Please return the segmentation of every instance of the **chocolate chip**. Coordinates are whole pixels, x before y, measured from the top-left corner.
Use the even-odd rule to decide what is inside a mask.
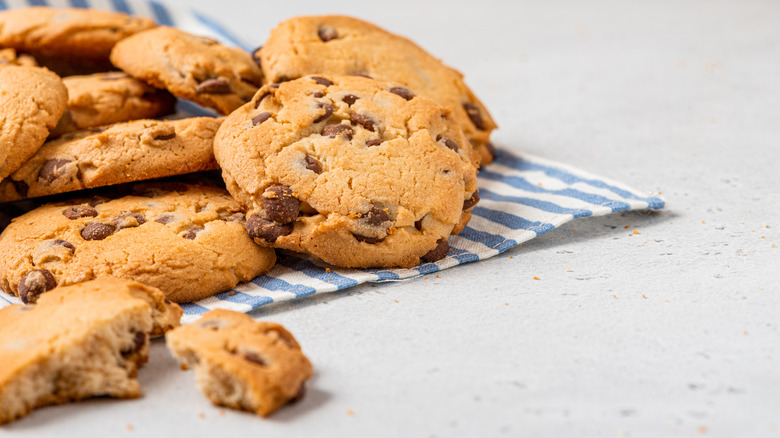
[[[98,240],[102,240],[114,233],[115,229],[114,227],[100,223],[90,223],[81,231],[81,235],[84,239],[89,241]]]
[[[399,96],[403,98],[408,101],[413,99],[416,95],[408,89],[404,87],[394,87],[390,89],[390,92]]]
[[[227,79],[223,78],[211,78],[213,79],[208,79],[200,83],[196,88],[196,93],[221,94],[228,94],[232,92],[231,86]]]
[[[320,102],[318,105],[318,108],[324,109],[325,113],[321,116],[314,120],[314,123],[318,123],[323,121],[329,118],[332,114],[334,110],[333,106],[332,105],[328,103],[324,103]]]
[[[318,28],[318,36],[323,42],[327,42],[338,38],[338,34],[336,30],[332,27],[327,25],[323,25]]]
[[[170,304],[168,305],[172,304],[172,302],[168,297],[164,297],[164,303],[166,304]]]
[[[366,142],[366,146],[368,147],[372,147],[380,145],[382,142],[382,140],[380,139],[374,139]]]
[[[154,220],[156,221],[155,222],[165,225],[173,221],[174,219],[174,215],[172,214],[164,214]]]
[[[253,126],[256,126],[264,122],[270,118],[271,118],[271,114],[267,112],[261,112],[252,119]]]
[[[145,332],[136,332],[133,336],[133,344],[131,348],[122,351],[121,353],[124,357],[140,351],[146,343],[147,339]]]
[[[479,107],[472,103],[464,103],[463,107],[466,111],[469,118],[478,130],[485,130],[485,126],[481,115],[481,111]]]
[[[351,121],[358,124],[362,126],[369,131],[374,132],[375,130],[375,123],[370,117],[361,114],[353,113],[350,117]]]
[[[312,94],[312,96],[315,98],[320,98],[324,97],[325,94],[324,93],[320,91],[317,91]]]
[[[437,141],[441,142],[447,147],[457,152],[459,150],[459,146],[454,141],[447,137],[439,135],[437,138]]]
[[[383,241],[386,238],[377,238],[366,236],[355,234],[353,232],[353,235],[358,241],[363,242],[370,244],[375,244]]]
[[[476,190],[471,196],[469,199],[465,200],[463,206],[463,210],[467,210],[471,208],[477,204],[479,202],[480,198],[479,194],[479,190]]]
[[[333,85],[333,82],[325,78],[317,76],[313,76],[309,78],[311,79],[315,82],[320,85],[329,86]]]
[[[304,159],[305,161],[305,167],[309,170],[313,171],[314,173],[321,174],[322,172],[322,167],[320,162],[316,159],[312,157],[307,155]]]
[[[389,216],[386,208],[382,208],[376,205],[371,205],[369,211],[364,215],[366,222],[370,225],[375,226],[379,225],[383,222],[389,220]]]
[[[249,352],[243,355],[244,359],[248,361],[256,364],[262,366],[266,366],[268,365],[266,361],[259,355],[253,352]]]
[[[323,135],[331,138],[335,138],[339,135],[343,135],[347,140],[351,140],[354,133],[354,131],[351,126],[343,124],[334,124],[326,126],[323,130]]]
[[[420,219],[414,223],[415,228],[419,231],[421,231],[422,227],[422,223],[423,219]]]
[[[247,220],[245,227],[249,235],[253,239],[261,239],[271,243],[275,242],[279,237],[289,235],[293,229],[293,223],[281,225],[274,222],[263,219],[257,215],[251,215]]]
[[[67,164],[73,161],[69,159],[52,159],[45,162],[40,169],[38,176],[38,180],[46,183],[50,183],[54,181],[59,176],[59,170]]]
[[[262,101],[266,98],[272,94],[269,92],[265,92],[259,97],[255,103],[255,108],[258,109]]]
[[[431,263],[441,260],[446,257],[449,251],[449,246],[448,242],[446,238],[442,238],[437,241],[436,247],[421,257],[422,262]]]
[[[298,216],[300,208],[300,201],[294,197],[292,189],[284,185],[275,185],[267,188],[263,194],[263,208],[268,219],[281,224],[286,224],[295,221]]]
[[[86,205],[78,205],[69,207],[62,211],[62,214],[69,219],[73,220],[78,219],[84,217],[95,217],[99,214],[92,206]]]
[[[496,156],[496,151],[495,147],[492,143],[488,142],[486,144],[485,142],[485,147],[490,155],[493,160]]]
[[[359,98],[359,97],[353,94],[347,94],[342,97],[342,101],[348,105],[349,106],[353,105]]]
[[[18,288],[19,288],[19,295],[24,304],[35,303],[41,294],[56,287],[56,282],[51,272],[45,269],[36,269],[28,272],[21,278]]]
[[[182,236],[185,239],[190,240],[194,240],[199,232],[203,231],[204,229],[203,227],[197,226],[193,226],[186,230]]]
[[[147,221],[144,215],[140,213],[124,212],[112,221],[112,224],[116,227],[117,231],[122,229],[136,227],[142,225]]]
[[[51,240],[52,244],[64,247],[70,250],[72,254],[74,251],[75,253],[75,246],[69,242],[65,240],[59,239],[53,239],[55,240]]]
[[[161,135],[153,137],[154,140],[165,141],[174,139],[177,135],[174,131],[173,133],[165,135]]]
[[[29,185],[24,181],[18,181],[11,179],[11,183],[13,184],[14,188],[17,193],[18,194],[23,197],[27,197],[27,196],[29,189]]]

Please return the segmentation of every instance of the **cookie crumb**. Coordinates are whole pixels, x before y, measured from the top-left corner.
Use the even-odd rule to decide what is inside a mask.
[[[624,228],[625,229],[627,229],[631,227],[629,225],[625,225]]]
[[[206,414],[202,412],[198,414],[198,416],[200,419],[204,419],[206,418]]]
[[[398,303],[398,300],[396,299],[393,301],[396,303]]]
[[[440,278],[440,275],[438,274],[437,273],[436,278]]]
[[[636,230],[633,230],[632,234],[637,235],[639,234],[639,231],[635,229]]]
[[[332,272],[331,271],[331,270],[330,268],[326,268],[325,272],[328,273]]]
[[[225,416],[226,412],[224,409],[220,409],[218,413],[219,413],[219,416]]]
[[[540,280],[540,278],[541,277],[535,276],[531,279],[536,280]]]
[[[131,431],[133,430],[134,426],[132,424],[128,423],[127,425],[126,423],[126,430]]]
[[[347,409],[346,411],[346,415],[350,416],[354,416],[354,412],[350,409]]]
[[[614,295],[612,295],[613,299],[617,299],[616,295],[612,294]]]
[[[647,296],[644,294],[642,294],[642,298],[645,299],[647,299]]]

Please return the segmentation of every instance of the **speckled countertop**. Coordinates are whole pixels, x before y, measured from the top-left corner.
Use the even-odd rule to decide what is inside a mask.
[[[43,410],[0,430],[0,435],[115,436],[453,437],[494,436],[551,436],[646,437],[671,436],[756,437],[780,435],[780,167],[780,3],[771,1],[578,2],[399,0],[383,3],[344,1],[253,2],[192,0],[187,3],[218,20],[251,43],[261,44],[274,24],[293,15],[338,12],[359,16],[410,37],[460,70],[497,119],[496,144],[561,161],[642,189],[662,192],[669,205],[662,214],[633,213],[577,220],[493,259],[444,271],[440,277],[362,287],[260,310],[254,316],[284,324],[297,336],[317,370],[305,400],[265,420],[212,407],[195,388],[192,374],[181,372],[160,341],[153,345],[151,363],[139,373],[146,396],[132,401],[95,400]]]

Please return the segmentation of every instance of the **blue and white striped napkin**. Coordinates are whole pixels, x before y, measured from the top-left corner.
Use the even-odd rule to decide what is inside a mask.
[[[329,266],[315,259],[280,254],[279,261],[269,274],[212,297],[183,305],[185,312],[183,322],[191,322],[210,309],[223,308],[246,312],[271,303],[297,299],[316,294],[337,291],[368,282],[380,282],[414,278],[466,263],[490,258],[537,236],[548,232],[576,218],[601,215],[630,210],[661,210],[665,204],[663,199],[645,194],[620,183],[532,155],[513,152],[499,148],[495,162],[481,169],[478,177],[481,200],[474,210],[472,219],[463,232],[448,239],[452,250],[445,259],[435,263],[427,263],[411,269],[346,269]],[[248,49],[217,23],[193,11],[175,9],[156,2],[140,0],[74,0],[66,1],[20,0],[0,0],[0,8],[47,4],[54,6],[94,7],[102,9],[111,9],[154,18],[159,23],[179,27],[192,33],[209,36]],[[0,304],[18,302],[18,298],[0,293]],[[198,112],[195,105],[180,105],[187,112]]]

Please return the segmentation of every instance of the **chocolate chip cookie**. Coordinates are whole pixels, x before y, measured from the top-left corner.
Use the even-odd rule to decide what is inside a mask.
[[[5,202],[97,187],[188,173],[217,168],[213,155],[213,138],[222,120],[208,117],[200,117],[169,121],[141,120],[88,130],[75,132],[48,142],[42,147],[14,173],[0,182],[0,202]]]
[[[275,262],[274,250],[256,246],[244,231],[242,210],[224,190],[212,187],[180,184],[136,186],[136,194],[112,200],[100,198],[47,204],[17,218],[0,235],[0,287],[7,292],[18,295],[25,302],[35,302],[39,296],[56,285],[71,285],[107,275],[139,281],[161,289],[169,299],[178,302],[189,302],[234,288],[239,282],[250,280],[269,271]]]
[[[19,52],[32,54],[43,64],[63,74],[86,70],[97,71],[104,71],[110,68],[109,55],[114,45],[120,40],[140,31],[152,28],[156,25],[151,19],[140,17],[132,17],[123,13],[90,9],[66,8],[29,7],[30,8],[12,9],[0,12],[0,47],[15,48]]]
[[[449,67],[408,39],[391,33],[370,23],[348,16],[310,16],[293,18],[283,22],[273,30],[267,42],[255,55],[261,62],[263,72],[268,82],[280,82],[311,74],[359,75],[377,79],[397,82],[418,95],[429,98],[439,104],[450,108],[453,116],[477,151],[482,165],[493,160],[494,148],[489,144],[491,131],[497,127],[488,111],[465,83],[461,73]]]
[[[14,172],[41,147],[49,134],[50,130],[54,128],[65,110],[67,102],[67,91],[60,78],[55,74],[42,68],[1,64],[0,69],[0,179],[7,177]]]
[[[68,90],[68,109],[51,136],[58,137],[69,132],[134,120],[158,118],[173,113],[176,99],[166,90],[159,89],[121,72],[108,72],[89,75],[80,75],[63,78],[63,82]]]
[[[178,97],[191,100],[224,114],[228,114],[248,101],[262,83],[262,73],[250,55],[242,50],[225,46],[212,39],[194,35],[169,27],[161,27],[143,32],[121,41],[112,51],[111,60],[118,67],[133,76],[160,88],[166,88]]]
[[[14,305],[0,309],[0,425],[27,415],[33,408],[98,396],[129,398],[137,397],[142,393],[136,377],[138,368],[146,362],[149,350],[149,335],[160,335],[179,324],[183,309],[166,299],[160,290],[135,282],[106,277],[86,283],[51,290],[34,305]]]
[[[358,77],[322,75],[306,77],[276,85],[264,86],[249,103],[227,117],[215,139],[215,153],[229,191],[248,212],[246,227],[249,234],[258,244],[309,253],[335,265],[350,267],[412,267],[423,261],[437,261],[448,253],[447,237],[464,226],[475,203],[476,170],[470,159],[472,149],[450,111],[398,84]]]
[[[293,335],[280,325],[268,322],[257,322],[247,315],[218,308],[207,313],[198,321],[190,325],[177,328],[166,335],[166,342],[169,348],[182,364],[183,368],[194,366],[198,385],[201,390],[214,404],[244,410],[266,416],[286,404],[299,399],[303,396],[305,382],[312,376],[312,367]]]

